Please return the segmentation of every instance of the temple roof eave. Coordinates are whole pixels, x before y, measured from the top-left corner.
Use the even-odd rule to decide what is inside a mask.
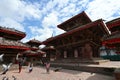
[[[42,43],[39,41],[34,39],[32,40],[27,41],[29,42],[25,42],[28,44],[35,44],[33,43],[40,45]]]
[[[42,51],[38,49],[39,50],[34,51],[30,50],[27,50],[21,53],[22,54],[26,55],[27,56],[41,56],[42,54],[46,54],[46,52]]]
[[[111,39],[103,41],[104,46],[105,45],[110,44],[114,44],[119,43],[120,45],[120,38],[115,38]]]
[[[109,29],[115,27],[116,26],[120,26],[120,18],[118,18],[113,20],[112,20],[108,22],[106,22],[106,26],[107,25]]]
[[[16,41],[10,40],[0,37],[0,46],[16,46],[25,47],[29,47],[29,46],[19,41]]]
[[[7,45],[0,45],[1,50],[3,48],[15,49],[19,49],[28,50],[31,49],[29,47],[19,46]]]
[[[104,40],[102,41],[104,41],[116,38],[120,38],[120,32],[116,31],[118,32],[112,32],[112,34],[110,35],[106,35],[108,36],[104,37]]]
[[[0,26],[0,32],[4,32],[10,34],[16,35],[20,37],[21,37],[21,39],[25,37],[27,35],[25,33],[17,30],[13,30],[8,28],[5,28]]]

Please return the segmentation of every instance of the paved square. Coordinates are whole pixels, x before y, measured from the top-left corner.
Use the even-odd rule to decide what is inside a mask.
[[[45,68],[41,67],[34,67],[32,72],[30,73],[28,73],[28,69],[27,66],[24,70],[23,68],[21,73],[18,73],[18,70],[16,70],[8,71],[7,74],[3,75],[0,75],[0,80],[3,80],[1,79],[5,76],[9,77],[9,80],[13,80],[12,76],[14,75],[17,79],[18,80],[114,80],[114,79],[113,77],[104,75],[98,74],[93,73],[93,74],[86,72],[79,71],[69,70],[63,69],[57,72],[52,71],[55,69],[53,68],[51,69],[49,74],[47,73],[46,72]]]

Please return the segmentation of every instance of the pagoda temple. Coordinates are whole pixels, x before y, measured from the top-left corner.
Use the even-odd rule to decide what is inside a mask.
[[[41,42],[37,40],[33,39],[34,40],[29,40],[28,42],[24,43],[20,41],[22,39],[27,35],[23,32],[16,30],[12,28],[1,27],[0,25],[0,54],[5,54],[3,58],[5,60],[3,61],[7,63],[11,62],[15,63],[16,61],[16,56],[19,52],[20,53],[22,57],[27,57],[27,61],[31,61],[35,62],[40,61],[40,58],[46,53],[42,51],[41,50],[39,47],[41,44]]]
[[[5,62],[14,62],[15,60],[16,54],[22,52],[26,50],[29,50],[29,47],[25,44],[20,41],[22,39],[27,35],[23,32],[16,30],[12,28],[1,27],[0,25],[0,54],[5,54],[4,59]]]
[[[91,60],[95,58],[99,58],[100,57],[100,53],[99,49],[102,44],[103,36],[108,35],[110,35],[111,34],[108,28],[102,19],[100,19],[95,21],[91,21],[90,19],[84,11],[79,14],[58,25],[57,27],[62,29],[66,31],[66,32],[57,36],[53,37],[50,38],[42,42],[46,45],[46,47],[54,46],[55,50],[55,54],[54,55],[57,61],[59,58],[60,60],[65,59],[71,59],[69,60],[74,61],[74,59],[79,59],[79,61],[84,60]],[[53,56],[52,51],[49,56]]]
[[[41,48],[43,49],[41,50],[46,52],[45,56],[44,54],[42,58],[44,62],[46,62],[50,60],[50,61],[54,61],[56,58],[56,48],[55,50],[54,46],[48,46],[43,48]],[[52,52],[52,56],[51,54]]]
[[[28,44],[30,46],[30,50],[27,50],[21,53],[24,55],[27,57],[28,57],[28,61],[33,62],[35,64],[36,64],[41,61],[42,61],[42,57],[47,53],[43,51],[38,47],[42,44],[40,41],[39,41],[35,39],[31,39],[33,40],[29,40],[29,41],[25,43]]]
[[[31,47],[31,51],[32,49],[33,51],[39,49],[39,47],[42,43],[39,41],[35,39],[31,39],[33,40],[29,40],[29,41],[25,43],[27,44]]]
[[[106,23],[106,24],[111,32],[111,35],[108,35],[104,38],[103,45],[109,49],[117,50],[116,51],[116,53],[119,54],[120,52],[120,18],[119,18],[112,20]]]

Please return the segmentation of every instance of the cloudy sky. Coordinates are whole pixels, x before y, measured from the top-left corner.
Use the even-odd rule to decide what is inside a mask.
[[[0,26],[4,26],[17,29],[18,30],[25,32],[27,34],[25,38],[22,41],[26,42],[27,41],[31,39],[36,39],[42,41],[52,36],[55,36],[64,32],[63,30],[57,28],[57,25],[61,23],[75,15],[80,13],[84,10],[87,14],[93,21],[98,19],[102,18],[107,21],[120,17],[120,0],[0,0]]]

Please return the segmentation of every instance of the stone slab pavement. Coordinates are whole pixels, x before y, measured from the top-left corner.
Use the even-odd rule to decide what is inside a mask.
[[[34,67],[32,72],[30,73],[28,73],[28,69],[27,66],[24,70],[23,68],[21,73],[18,73],[18,70],[13,70],[9,71],[4,75],[0,75],[0,80],[2,80],[2,78],[6,76],[7,77],[9,77],[9,80],[14,80],[12,77],[13,76],[15,76],[17,79],[16,80],[115,80],[113,76],[109,76],[95,73],[91,73],[87,72],[79,71],[70,70],[62,69],[60,71],[54,72],[54,68],[52,68],[50,69],[50,73],[48,73],[50,74],[46,73],[46,69],[43,67]]]

